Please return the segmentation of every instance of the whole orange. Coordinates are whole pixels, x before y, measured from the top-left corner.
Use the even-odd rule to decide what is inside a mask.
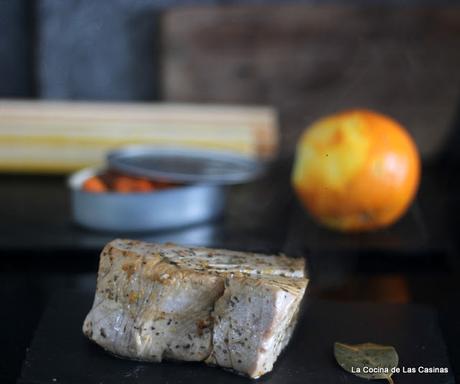
[[[303,204],[312,216],[325,226],[344,231],[362,231],[383,228],[395,222],[405,213],[414,198],[419,184],[421,169],[420,158],[416,145],[408,133],[399,123],[385,115],[365,110],[353,110],[332,115],[314,122],[303,134],[298,144],[292,178],[295,191]]]

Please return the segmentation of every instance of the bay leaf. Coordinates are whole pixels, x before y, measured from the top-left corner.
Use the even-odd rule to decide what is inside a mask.
[[[334,345],[334,355],[339,365],[345,370],[359,377],[367,379],[384,379],[393,384],[392,375],[392,370],[398,366],[398,355],[394,347],[375,344],[373,343],[366,343],[353,345],[336,342]],[[369,373],[363,373],[365,367],[369,368],[376,371]]]

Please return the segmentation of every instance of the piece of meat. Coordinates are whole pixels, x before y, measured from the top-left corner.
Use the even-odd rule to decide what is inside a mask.
[[[306,283],[304,279],[293,280],[282,277],[256,279],[244,277],[228,279],[222,298],[217,299],[214,310],[213,351],[208,358],[207,362],[234,369],[238,371],[247,373],[250,377],[258,377],[272,370],[273,365],[281,351],[289,340],[296,320],[297,311],[304,292]]]
[[[288,342],[294,328],[299,306],[308,282],[303,259],[202,248],[187,248],[169,244],[160,245],[128,240],[114,240],[105,247],[101,254],[94,305],[85,319],[83,330],[88,337],[107,350],[119,356],[138,360],[159,362],[165,359],[200,361],[232,369],[256,378],[270,371],[279,354]]]

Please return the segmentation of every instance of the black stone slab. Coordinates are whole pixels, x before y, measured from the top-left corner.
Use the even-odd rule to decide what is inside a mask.
[[[454,382],[445,347],[438,325],[436,313],[429,308],[415,305],[400,305],[357,303],[344,303],[310,300],[306,305],[295,335],[287,349],[279,359],[273,372],[261,378],[258,382],[274,384],[320,383],[325,384],[352,383],[364,383],[368,382],[343,371],[338,367],[333,358],[332,348],[334,341],[355,343],[370,341],[395,346],[400,355],[400,367],[448,367],[449,374],[399,374],[394,377],[397,384],[414,383],[420,384],[429,383],[445,384]],[[92,294],[63,291],[52,300],[39,325],[23,366],[20,384],[63,383],[71,384],[76,383],[94,384],[109,383],[124,384],[131,383],[144,384],[218,383],[223,384],[252,383],[250,379],[199,363],[177,363],[147,364],[119,359],[109,355],[82,335],[81,326],[84,318],[92,303]]]
[[[172,230],[136,233],[106,232],[91,231],[80,227],[73,223],[70,206],[70,194],[64,177],[12,175],[0,175],[0,252],[15,252],[31,254],[58,253],[64,260],[70,252],[81,252],[80,257],[73,258],[67,262],[75,263],[87,253],[97,256],[106,243],[117,237],[130,238],[153,242],[173,242],[184,245],[194,245],[253,251],[278,252],[282,250],[287,229],[291,196],[289,180],[291,164],[286,162],[270,165],[266,175],[259,180],[228,188],[228,199],[224,215],[220,220]]]

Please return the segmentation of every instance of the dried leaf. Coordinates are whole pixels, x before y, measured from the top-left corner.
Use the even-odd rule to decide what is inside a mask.
[[[385,346],[372,343],[368,343],[352,345],[336,342],[334,345],[334,355],[339,365],[345,370],[359,377],[367,379],[386,379],[389,383],[393,384],[392,375],[395,369],[398,365],[398,355],[394,347],[390,346]]]

